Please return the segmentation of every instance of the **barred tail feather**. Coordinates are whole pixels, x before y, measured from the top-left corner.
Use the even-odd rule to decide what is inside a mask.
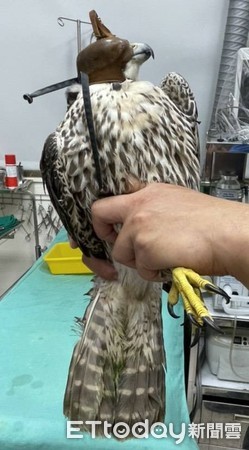
[[[103,434],[104,420],[113,426],[119,422],[124,422],[132,428],[135,423],[148,419],[150,425],[164,419],[165,405],[165,359],[162,330],[161,303],[161,286],[145,287],[140,297],[136,292],[129,296],[129,290],[117,282],[102,282],[96,295],[88,307],[84,320],[86,324],[82,337],[75,347],[71,361],[64,400],[64,414],[71,420],[79,420],[84,422],[82,428],[89,431],[84,421],[94,420],[103,422],[96,429],[96,434]],[[97,292],[94,288],[92,296]]]
[[[115,422],[126,422],[130,428],[136,423],[148,419],[150,425],[158,421],[162,422],[164,420],[165,408],[165,391],[164,372],[162,366],[156,367],[149,367],[145,359],[142,355],[138,360],[130,360],[122,373],[118,389],[118,398],[115,416]]]
[[[125,356],[125,365],[123,370],[120,375],[117,391],[117,405],[115,415],[115,422],[123,421],[129,424],[130,428],[137,422],[148,419],[150,426],[155,422],[164,420],[165,408],[165,374],[164,372],[165,360],[162,331],[162,324],[159,304],[157,309],[157,313],[153,321],[153,313],[148,302],[150,320],[146,320],[146,304],[143,312],[143,306],[138,303],[137,307],[140,314],[141,322],[134,328],[133,323],[133,319],[137,314],[131,315],[132,319],[127,328]]]
[[[90,303],[89,308],[86,312],[86,327],[80,340],[75,347],[72,356],[64,399],[64,414],[71,420],[81,420],[84,422],[88,420],[100,420],[102,413],[105,418],[108,414],[108,421],[112,420],[111,413],[114,409],[114,398],[115,396],[113,368],[112,363],[107,351],[106,342],[105,318],[101,296],[97,295],[97,301],[93,301],[93,304]]]

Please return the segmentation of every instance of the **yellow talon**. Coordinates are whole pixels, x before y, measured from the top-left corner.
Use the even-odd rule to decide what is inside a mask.
[[[202,318],[198,316],[198,315],[192,306],[188,299],[182,291],[181,296],[183,301],[184,307],[185,310],[188,315],[188,316],[193,317],[195,322],[197,322],[196,325],[198,324],[201,326],[203,326],[203,322]]]
[[[172,308],[176,304],[180,293],[183,301],[184,307],[188,315],[193,318],[201,327],[205,320],[209,323],[214,321],[211,316],[203,302],[200,289],[205,289],[212,292],[217,290],[221,291],[220,289],[208,281],[203,278],[198,274],[191,269],[187,269],[183,267],[178,267],[172,270],[173,280],[172,287],[169,293],[168,300]]]

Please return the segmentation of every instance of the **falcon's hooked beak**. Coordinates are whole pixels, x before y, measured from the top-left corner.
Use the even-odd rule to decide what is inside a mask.
[[[132,49],[133,53],[131,60],[127,63],[125,67],[124,74],[126,78],[135,81],[138,79],[138,74],[140,66],[152,56],[153,59],[154,57],[154,53],[152,49],[148,44],[142,43],[131,43],[130,45]]]
[[[151,57],[154,59],[154,52],[152,48],[147,44],[143,43],[132,43],[131,46],[133,50],[133,55],[132,59],[134,59],[139,62],[141,64],[147,60]]]

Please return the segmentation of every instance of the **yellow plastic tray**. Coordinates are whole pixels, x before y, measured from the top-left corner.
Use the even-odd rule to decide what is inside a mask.
[[[91,274],[92,272],[82,261],[82,253],[80,249],[72,249],[67,241],[66,243],[57,243],[44,255],[43,260],[47,263],[52,274]]]

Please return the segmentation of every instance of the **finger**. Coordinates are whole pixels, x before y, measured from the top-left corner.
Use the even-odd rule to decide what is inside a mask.
[[[146,251],[142,251],[138,246],[134,245],[132,235],[130,235],[129,228],[124,224],[114,244],[112,254],[112,259],[122,264],[136,269],[141,278],[151,281],[160,282],[164,281],[168,276],[169,271],[165,269],[165,270],[158,269],[158,261],[154,261],[153,252],[149,254],[150,256],[146,259]],[[163,266],[163,260],[162,263]]]
[[[117,272],[114,267],[109,261],[105,260],[101,260],[94,257],[86,257],[84,254],[82,258],[84,264],[88,266],[95,274],[107,280],[115,280],[119,277],[118,276]]]
[[[124,225],[121,229],[120,233],[118,234],[112,250],[112,258],[116,261],[129,267],[136,268],[136,257],[133,244],[130,235],[126,230],[126,226]]]
[[[78,247],[77,243],[73,240],[69,234],[68,233],[68,238],[69,244],[72,249],[76,249]]]
[[[168,276],[164,276],[162,272],[164,272],[165,271],[149,269],[141,265],[140,267],[137,263],[137,270],[139,275],[144,279],[149,281],[160,282],[166,281],[168,280]]]
[[[149,281],[160,282],[167,281],[169,276],[168,271],[166,270],[162,270],[150,268],[146,267],[146,262],[143,258],[142,262],[139,257],[138,259],[134,251],[133,245],[127,245],[128,239],[127,235],[123,238],[123,228],[118,236],[113,248],[112,254],[113,260],[114,260],[126,266],[136,269],[141,278]]]
[[[114,228],[114,224],[122,224],[124,221],[126,215],[127,205],[126,199],[127,195],[121,195],[123,196],[118,196],[106,198],[97,201],[93,203],[92,210],[92,215],[93,225],[96,233],[98,237],[108,242],[112,243],[117,239],[117,234]]]

